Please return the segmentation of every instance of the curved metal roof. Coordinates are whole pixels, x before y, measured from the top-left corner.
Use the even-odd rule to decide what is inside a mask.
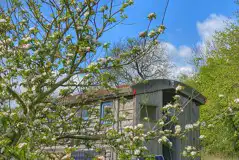
[[[155,92],[160,90],[164,90],[173,89],[175,90],[178,85],[183,86],[184,88],[181,92],[180,90],[180,94],[182,94],[188,97],[193,97],[191,98],[198,102],[202,104],[204,104],[206,99],[205,98],[205,97],[193,88],[185,84],[178,81],[166,79],[154,79],[152,80],[148,80],[145,82],[139,83],[132,86],[132,88],[136,90],[137,94],[150,93]]]

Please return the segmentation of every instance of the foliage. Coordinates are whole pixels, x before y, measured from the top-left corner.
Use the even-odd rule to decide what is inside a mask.
[[[110,114],[101,119],[99,108],[95,107],[101,102],[97,100],[96,89],[102,89],[117,93],[115,77],[110,72],[132,62],[131,56],[137,53],[133,48],[115,58],[110,57],[98,58],[101,54],[99,51],[107,46],[101,43],[101,39],[105,32],[120,24],[127,18],[125,10],[134,4],[133,0],[119,1],[88,0],[82,1],[70,0],[27,0],[23,1],[17,0],[8,0],[1,2],[0,13],[0,107],[0,159],[64,159],[69,158],[71,152],[77,149],[81,145],[98,150],[104,149],[106,145],[112,148],[115,152],[119,153],[118,157],[122,159],[130,158],[148,153],[144,145],[148,140],[158,138],[159,142],[173,146],[167,137],[174,136],[183,137],[184,134],[194,129],[192,127],[182,130],[178,128],[176,133],[172,129],[162,133],[165,117],[159,120],[155,127],[146,131],[142,129],[143,125],[126,127],[120,132],[110,127],[118,122],[114,119],[114,115]],[[145,40],[144,51],[149,50],[155,46],[158,37],[165,29],[163,25],[153,28],[149,25],[146,30],[139,34],[140,39]],[[176,110],[173,114],[180,114],[182,106],[177,102],[165,108],[165,115],[170,114],[171,110]],[[64,147],[63,153],[48,152],[54,150],[60,146]],[[150,13],[148,17],[149,24],[156,18],[155,13]],[[90,114],[88,120],[81,116],[84,109]],[[175,115],[173,120],[169,120],[167,124],[176,123]],[[118,138],[124,142],[115,143]],[[72,98],[78,103],[72,104]],[[192,157],[198,156],[193,152]],[[140,58],[134,55],[135,59]]]
[[[199,72],[196,76],[191,79],[187,79],[186,83],[198,89],[203,95],[207,97],[207,101],[205,105],[201,107],[201,121],[205,121],[208,125],[207,129],[203,129],[200,133],[205,134],[206,138],[205,143],[206,151],[213,153],[221,153],[229,155],[239,155],[239,135],[238,124],[239,98],[238,82],[239,78],[238,70],[239,62],[239,53],[238,55],[239,47],[238,40],[239,30],[239,26],[232,23],[225,31],[217,33],[214,38],[214,47],[209,49],[210,53],[207,59],[203,59],[205,65],[199,66]]]

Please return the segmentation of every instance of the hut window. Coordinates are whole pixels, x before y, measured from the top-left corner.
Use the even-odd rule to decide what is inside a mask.
[[[88,120],[89,116],[88,118],[88,111],[86,110],[82,110],[81,115],[81,116],[83,120]]]
[[[150,119],[151,120],[155,121],[156,119],[156,106],[148,105],[141,105],[140,116],[140,120],[142,120],[146,117]]]
[[[92,150],[78,150],[71,153],[71,158],[74,158],[76,160],[84,160],[82,159],[87,160],[91,160],[97,156],[98,154],[96,151]]]
[[[113,102],[112,101],[108,101],[106,102],[101,103],[100,110],[100,118],[103,119],[101,118],[106,118],[106,115],[108,119],[112,114],[113,112]],[[109,123],[111,122],[101,121],[102,124]]]

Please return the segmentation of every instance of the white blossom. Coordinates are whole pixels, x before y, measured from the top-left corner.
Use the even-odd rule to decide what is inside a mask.
[[[107,57],[108,62],[109,61],[112,61],[114,59],[111,57]]]
[[[30,49],[32,45],[30,44],[25,44],[21,46],[23,47],[21,48],[26,49]]]
[[[147,150],[147,147],[145,146],[139,148],[142,150]]]
[[[145,126],[143,124],[139,124],[138,123],[137,128],[143,128]]]
[[[191,124],[186,124],[185,127],[186,130],[193,129],[193,125]]]
[[[84,13],[85,18],[86,17],[90,15],[90,13],[88,11]]]
[[[78,31],[79,30],[83,30],[85,28],[82,26],[77,26]]]
[[[28,36],[29,37],[25,37],[21,40],[26,41],[30,41],[32,38]]]
[[[17,114],[15,113],[11,113],[10,116],[11,118]]]
[[[139,140],[139,137],[137,136],[136,135],[133,139],[133,141],[135,141]]]
[[[192,151],[190,154],[193,156],[194,156],[198,153],[196,151]]]
[[[140,151],[141,150],[137,149],[134,151],[134,155],[140,155]]]
[[[158,143],[161,143],[162,141],[161,137],[159,140],[158,138]]]
[[[28,144],[26,143],[19,143],[17,147],[20,148],[24,147],[24,146]]]
[[[208,127],[209,128],[211,128],[215,126],[213,124],[209,124]]]
[[[43,113],[49,110],[47,109],[49,108],[44,108],[42,111]]]
[[[223,94],[219,94],[218,96],[219,98],[223,98],[225,96]]]
[[[172,142],[169,141],[168,143],[169,147],[172,147],[173,143],[172,145]]]
[[[76,10],[77,12],[81,12],[81,8],[77,7]]]
[[[4,19],[0,19],[0,23],[5,23],[8,22]]]
[[[42,125],[42,128],[49,131],[52,130],[46,125]]]
[[[151,13],[148,15],[148,19],[153,20],[151,19],[156,19],[156,14],[155,13]]]
[[[125,130],[128,129],[133,129],[133,126],[125,126],[124,128]]]
[[[101,156],[97,157],[97,160],[105,160],[105,157],[104,156]]]
[[[144,32],[140,32],[139,35],[139,37],[143,38],[147,36],[147,32],[145,30]]]
[[[197,122],[193,124],[193,127],[199,127],[200,123],[201,122]]]
[[[5,147],[2,147],[1,150],[0,154],[1,153],[3,153],[5,149]]]
[[[63,160],[67,160],[71,158],[71,154],[67,154],[61,158]]]
[[[126,114],[122,114],[121,116],[120,114],[120,118],[124,118],[125,119],[127,117]]]
[[[103,64],[107,62],[107,59],[103,58],[99,58],[98,61]]]
[[[34,27],[29,28],[30,31],[33,31],[37,28]]]
[[[145,141],[144,136],[142,136],[139,138],[141,141]]]
[[[42,122],[38,119],[37,119],[33,121],[33,125],[37,125],[41,123]]]
[[[184,150],[182,154],[184,157],[187,156],[187,152],[185,151]]]
[[[165,136],[162,136],[161,138],[163,142],[167,142],[168,140],[169,139]]]
[[[186,147],[185,148],[187,152],[188,152],[192,151],[193,147],[192,146],[188,146]]]
[[[184,89],[184,87],[180,85],[179,84],[176,88],[176,91],[180,91]]]
[[[199,139],[204,139],[205,137],[205,135],[201,135],[200,134]]]
[[[164,109],[168,109],[173,107],[173,105],[169,103],[169,104],[166,105],[162,108]]]
[[[181,126],[180,125],[176,125],[175,128],[175,134],[179,134],[181,131]]]
[[[201,122],[201,126],[204,127],[206,126],[206,122]]]
[[[89,52],[91,51],[91,47],[87,46],[89,47],[86,47],[86,51]]]
[[[157,33],[153,30],[149,32],[148,36],[151,38],[155,36],[156,34]]]
[[[239,98],[237,98],[233,101],[236,103],[239,103]]]
[[[12,42],[12,39],[11,38],[7,38],[6,41],[8,43]]]

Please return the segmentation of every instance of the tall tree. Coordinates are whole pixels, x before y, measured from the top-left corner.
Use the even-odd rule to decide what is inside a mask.
[[[190,80],[185,81],[189,84],[197,88],[201,93],[207,97],[207,101],[206,105],[201,107],[201,120],[206,122],[211,125],[207,128],[202,130],[202,133],[206,135],[207,138],[205,142],[207,151],[214,153],[222,153],[230,155],[239,155],[239,132],[238,127],[239,95],[238,85],[239,81],[239,74],[238,70],[239,62],[239,53],[238,55],[239,47],[238,41],[239,29],[239,25],[232,24],[224,31],[217,33],[214,38],[213,45],[213,49],[211,46],[208,50],[210,51],[209,56],[205,59],[200,58],[195,60],[199,61],[202,59],[203,63],[202,65],[199,65],[199,71],[197,75]]]
[[[46,146],[54,149],[58,145],[64,146],[65,154],[77,149],[72,140],[79,140],[79,144],[83,144],[89,148],[93,147],[97,148],[96,141],[102,142],[101,148],[107,145],[116,151],[121,159],[130,159],[134,156],[149,155],[148,149],[144,147],[147,139],[154,138],[159,138],[159,142],[172,146],[167,136],[182,136],[185,132],[178,126],[177,132],[172,131],[161,132],[165,118],[159,119],[156,125],[161,125],[145,131],[142,125],[127,127],[118,132],[105,123],[101,124],[99,109],[93,106],[99,103],[88,103],[95,96],[91,89],[103,88],[112,91],[118,91],[115,87],[115,76],[110,73],[129,64],[136,59],[141,58],[141,53],[138,57],[139,46],[128,49],[126,53],[121,53],[120,57],[110,58],[112,57],[96,58],[102,53],[98,52],[105,46],[101,43],[101,39],[105,32],[122,23],[127,17],[125,10],[133,4],[133,0],[125,0],[119,1],[111,0],[107,1],[101,0],[23,0],[7,0],[1,1],[0,12],[0,104],[0,159],[61,159],[61,157],[45,150]],[[154,27],[150,26],[151,22],[156,18],[156,13],[149,13],[147,29],[138,35],[145,42],[141,51],[145,55],[156,45],[156,41],[165,28],[163,25]],[[169,105],[164,108],[165,114],[172,110],[176,110],[174,114],[181,113],[180,106],[176,100],[177,105]],[[77,98],[78,106],[70,105],[71,94],[82,93]],[[78,115],[80,110],[88,110],[89,119],[84,119]],[[108,114],[104,120],[112,124],[116,123],[112,114]],[[197,152],[190,148],[191,157],[197,156]],[[167,118],[167,124],[175,122],[175,118],[169,122]],[[139,140],[131,136],[144,137]],[[119,143],[123,143],[125,147],[119,147]],[[118,143],[117,139],[124,141]]]
[[[164,47],[159,43],[156,42],[154,46],[149,48],[150,49],[145,50],[145,46],[147,46],[148,45],[145,40],[137,38],[138,39],[128,39],[124,41],[115,44],[109,52],[114,56],[112,57],[119,57],[124,53],[128,52],[131,50],[135,50],[136,54],[127,57],[133,62],[126,65],[119,70],[115,73],[117,76],[118,80],[122,82],[123,83],[136,83],[137,81],[161,78],[169,78],[171,73],[171,70],[173,66],[170,62],[167,54]],[[136,57],[140,57],[138,58],[136,60]],[[121,62],[124,63],[126,62]]]

